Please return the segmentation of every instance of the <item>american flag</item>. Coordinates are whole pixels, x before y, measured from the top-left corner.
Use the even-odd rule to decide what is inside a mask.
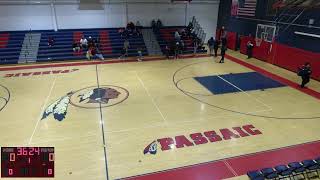
[[[232,12],[232,15],[244,16],[248,16],[252,17],[255,16],[256,10],[257,0],[233,0],[232,5],[233,6],[232,9],[234,12]]]

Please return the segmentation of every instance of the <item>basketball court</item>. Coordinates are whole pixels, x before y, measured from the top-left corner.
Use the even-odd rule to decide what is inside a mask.
[[[200,164],[222,160],[231,173],[226,175],[220,170],[217,177],[229,178],[234,177],[246,179],[236,166],[223,160],[235,157],[247,159],[245,155],[284,149],[297,145],[302,151],[309,143],[313,143],[310,149],[317,147],[320,134],[319,82],[312,81],[307,90],[301,90],[296,83],[300,82],[299,78],[293,73],[256,60],[244,60],[244,56],[230,50],[225,64],[216,63],[217,59],[206,57],[186,59],[123,63],[96,62],[83,64],[79,63],[40,65],[34,69],[30,66],[14,66],[1,70],[1,107],[1,146],[28,146],[55,147],[55,179],[77,180],[82,179],[145,179],[149,175],[173,172],[185,167],[196,167]],[[304,158],[313,155],[314,149],[304,154]],[[193,175],[200,177],[206,175],[193,171]],[[299,153],[291,156],[292,160],[299,157]],[[185,179],[189,176],[186,172]]]

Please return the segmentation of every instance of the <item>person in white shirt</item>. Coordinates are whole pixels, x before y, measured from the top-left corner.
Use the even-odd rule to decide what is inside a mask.
[[[88,43],[87,39],[83,36],[80,40],[80,44],[82,48],[87,48],[88,47]]]
[[[181,37],[178,31],[176,31],[175,34],[175,39],[176,41],[180,41],[181,39]]]

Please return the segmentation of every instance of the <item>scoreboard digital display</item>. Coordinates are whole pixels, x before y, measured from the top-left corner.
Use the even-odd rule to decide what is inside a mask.
[[[1,178],[10,177],[54,177],[54,162],[55,156],[54,151],[54,147],[1,147]]]

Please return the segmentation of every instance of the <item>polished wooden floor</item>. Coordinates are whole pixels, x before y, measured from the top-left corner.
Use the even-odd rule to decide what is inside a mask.
[[[0,84],[8,88],[10,92],[10,100],[4,109],[0,113],[0,146],[55,146],[55,180],[95,180],[110,179],[117,179],[195,164],[298,144],[318,140],[320,136],[320,121],[319,100],[289,86],[261,91],[242,91],[219,95],[214,95],[192,78],[201,76],[218,75],[233,73],[252,72],[252,70],[237,63],[228,60],[223,64],[216,63],[217,59],[210,57],[201,58],[159,61],[58,67],[4,71],[0,72]],[[192,146],[163,151],[158,147],[157,155],[143,154],[145,147],[153,141],[158,139],[183,135],[187,138],[190,134],[235,127],[241,127],[245,125],[252,125],[262,133],[260,135]],[[43,119],[43,114],[50,105],[70,92],[75,93],[84,88],[113,87],[120,87],[121,93],[118,98],[110,99],[108,103],[113,106],[104,105],[100,108],[97,104],[77,104],[85,108],[69,104],[65,118],[61,121],[57,120],[52,114]],[[292,72],[253,59],[244,61],[269,71],[299,84],[300,79]],[[312,80],[308,87],[320,93],[320,83]],[[246,57],[230,50],[229,55],[242,59]],[[183,79],[177,87],[194,94],[186,94],[177,88],[176,82]],[[15,74],[33,72],[31,75]],[[2,91],[0,95],[6,97],[6,92]],[[53,71],[60,72],[53,75]],[[298,132],[302,136],[295,136]],[[36,72],[42,72],[39,76]],[[203,94],[211,96],[197,95]]]

